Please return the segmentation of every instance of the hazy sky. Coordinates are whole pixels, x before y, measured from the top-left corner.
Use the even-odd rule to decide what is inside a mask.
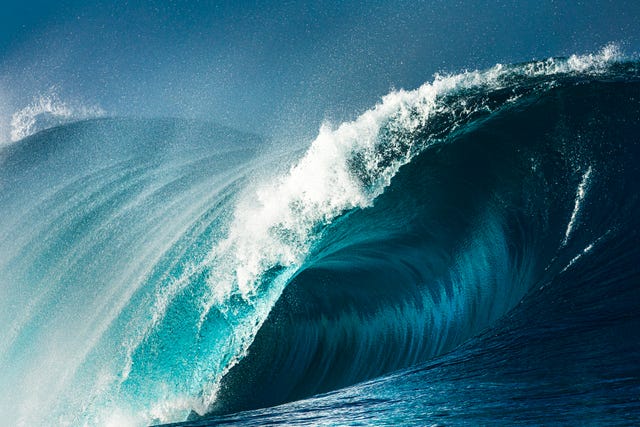
[[[433,77],[434,73],[487,67],[499,62],[519,62],[531,59],[596,51],[608,42],[617,42],[628,55],[640,51],[640,1],[587,1],[485,1],[469,1],[335,1],[313,2],[283,1],[226,2],[216,1],[149,1],[145,2],[79,1],[42,2],[4,1],[0,20],[0,116],[7,117],[42,93],[54,92],[65,100],[99,106],[111,115],[198,117],[265,134],[313,135],[324,118],[336,123],[352,117],[370,107],[392,88],[414,88]]]

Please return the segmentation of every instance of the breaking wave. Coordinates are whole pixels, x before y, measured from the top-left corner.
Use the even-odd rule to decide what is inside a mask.
[[[0,417],[18,424],[149,424],[268,407],[349,386],[433,359],[461,346],[499,322],[537,288],[578,265],[578,259],[623,236],[634,236],[636,203],[640,83],[638,63],[624,58],[613,45],[597,54],[494,67],[488,70],[441,76],[415,90],[392,92],[353,122],[324,126],[306,151],[275,155],[260,151],[262,138],[205,123],[182,120],[93,119],[56,127],[35,134],[2,149],[0,176],[0,305],[0,336]],[[84,113],[46,99],[15,119],[15,140],[35,131],[29,117],[45,113],[61,119],[82,117]]]

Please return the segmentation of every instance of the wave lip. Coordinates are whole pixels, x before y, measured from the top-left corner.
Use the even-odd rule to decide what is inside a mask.
[[[56,93],[55,89],[51,89],[48,93],[35,97],[32,103],[13,113],[10,122],[11,129],[10,134],[11,142],[16,142],[43,130],[73,122],[83,120],[102,117],[106,115],[106,112],[98,106],[87,106],[80,103],[72,103],[64,102]]]

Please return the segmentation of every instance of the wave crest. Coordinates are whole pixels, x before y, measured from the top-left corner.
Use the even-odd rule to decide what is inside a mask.
[[[53,87],[48,93],[36,96],[30,104],[13,113],[10,124],[11,128],[10,135],[12,143],[18,141],[46,129],[75,121],[92,118],[103,117],[106,113],[102,108],[96,105],[90,106],[75,102],[64,102]]]
[[[514,79],[536,76],[550,76],[575,73],[596,74],[604,72],[609,65],[624,59],[618,47],[612,44],[605,47],[597,54],[573,55],[567,59],[553,59],[510,67],[499,65],[487,71],[476,71],[447,76],[436,76],[435,80],[411,91],[399,90],[386,95],[379,104],[352,122],[342,124],[336,129],[325,123],[305,155],[285,175],[265,184],[258,185],[255,191],[245,196],[235,209],[227,237],[214,247],[211,258],[215,264],[221,266],[211,278],[212,300],[205,306],[210,307],[238,293],[245,299],[255,294],[261,275],[278,266],[291,267],[300,265],[317,237],[317,230],[350,209],[367,207],[382,193],[401,166],[409,162],[415,155],[461,126],[480,115],[496,110],[517,98],[543,88],[514,85]],[[513,92],[508,96],[496,96],[503,87],[510,87]]]

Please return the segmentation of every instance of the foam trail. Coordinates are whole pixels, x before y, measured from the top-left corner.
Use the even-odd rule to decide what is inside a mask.
[[[581,257],[587,254],[592,251],[594,247],[600,243],[606,236],[610,234],[612,230],[610,229],[605,232],[604,234],[588,245],[580,252],[572,258],[569,262],[559,273],[563,273],[573,266]]]
[[[562,246],[566,246],[568,242],[576,222],[581,206],[586,194],[588,187],[590,177],[592,173],[591,165],[583,175],[582,179],[576,191],[576,195],[575,199],[574,208],[563,239]]]

